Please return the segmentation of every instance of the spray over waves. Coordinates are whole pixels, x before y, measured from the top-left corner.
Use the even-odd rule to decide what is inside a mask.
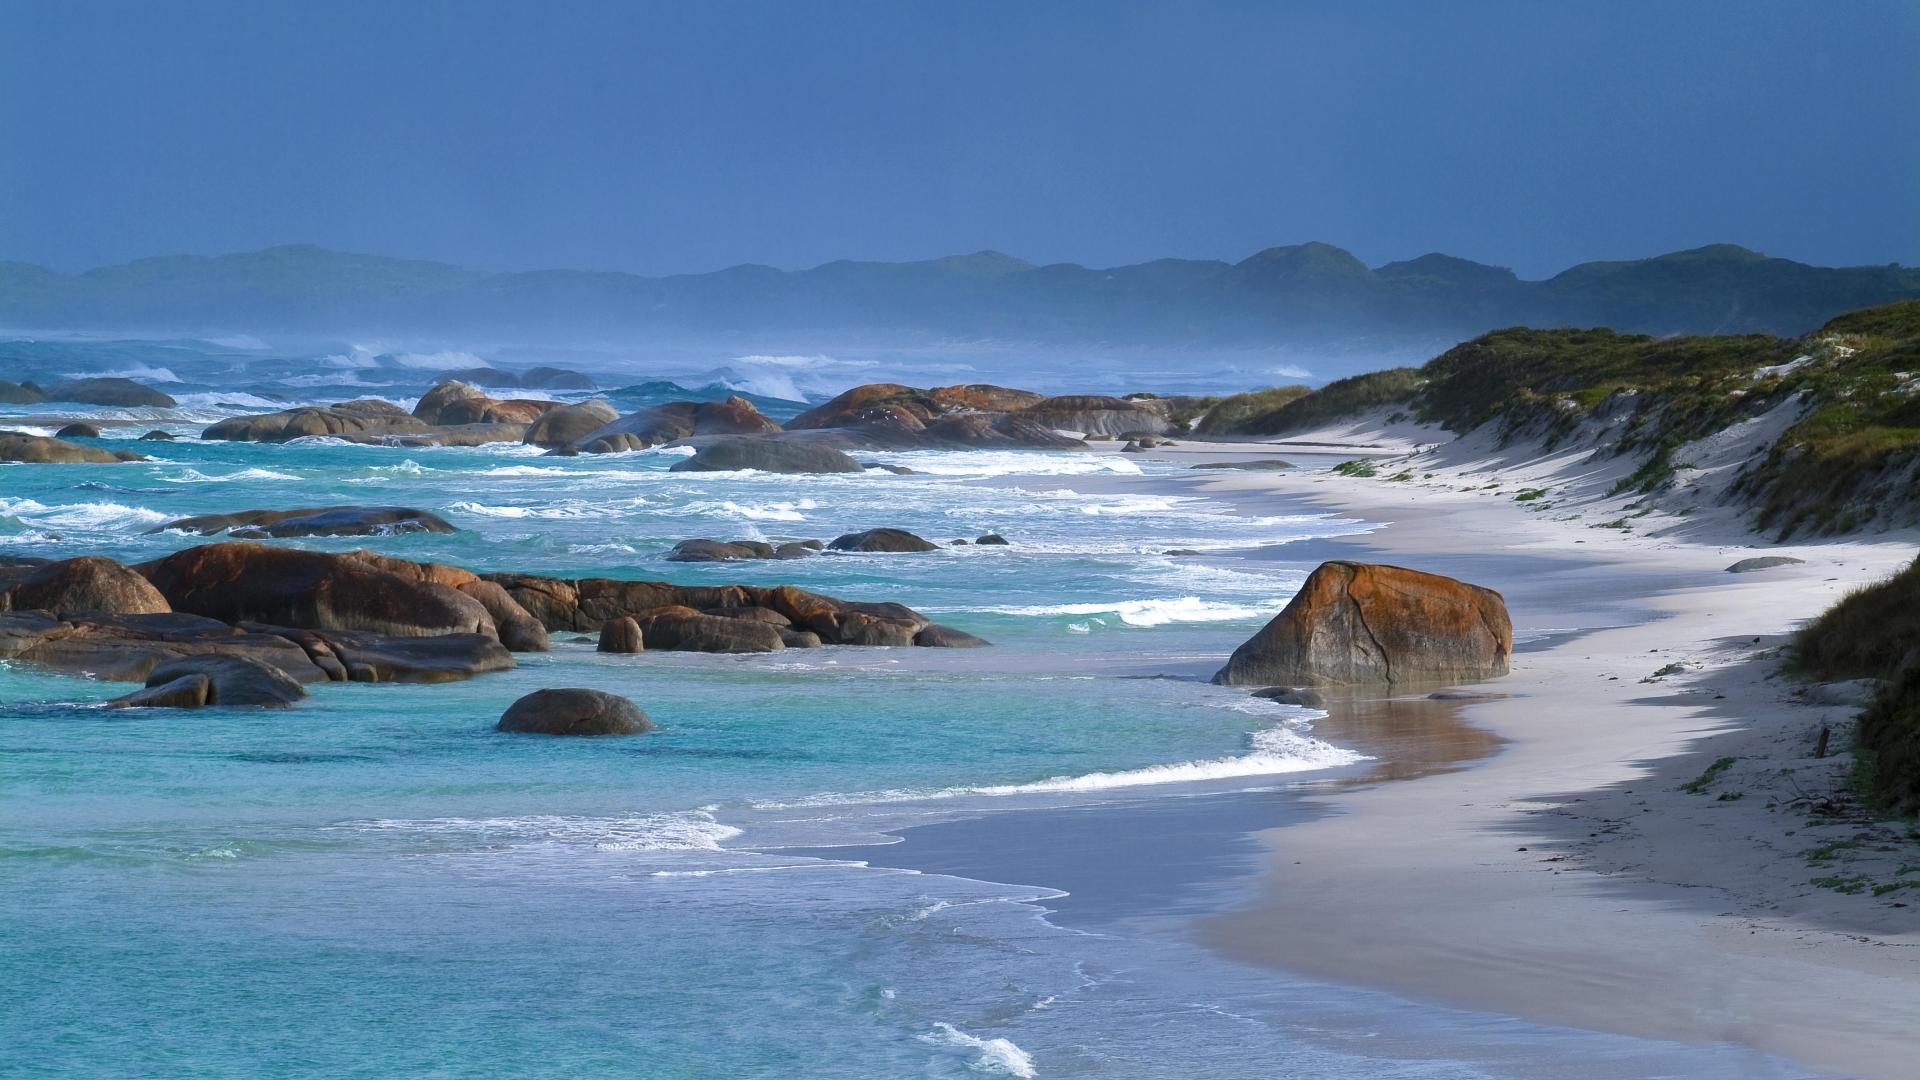
[[[1023,1078],[1033,1078],[1037,1075],[1031,1056],[1005,1037],[982,1039],[945,1022],[935,1022],[933,1030],[917,1037],[931,1044],[969,1050],[976,1054],[971,1068],[977,1071]]]

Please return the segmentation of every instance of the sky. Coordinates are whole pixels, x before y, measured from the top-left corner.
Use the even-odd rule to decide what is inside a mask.
[[[159,253],[214,254],[293,242],[501,269],[571,268],[694,273],[752,261],[793,269],[840,258],[903,260],[994,248],[1034,261],[1113,265],[1169,256],[1238,259],[1271,245],[1322,239],[1376,264],[1438,250],[1543,277],[1585,259],[1638,257],[1720,241],[1826,265],[1920,263],[1920,11],[1914,0],[1399,3],[760,2],[374,3],[0,1],[0,256],[71,271]]]

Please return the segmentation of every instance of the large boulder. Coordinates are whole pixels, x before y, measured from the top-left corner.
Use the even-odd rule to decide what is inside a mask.
[[[203,700],[205,705],[284,707],[308,696],[304,687],[277,667],[247,656],[196,655],[181,657],[162,663],[149,673],[145,684],[149,690],[164,688],[181,680],[199,676],[207,681],[207,690]],[[178,693],[185,688],[174,687],[171,693]]]
[[[1506,674],[1512,647],[1511,623],[1502,597],[1495,591],[1442,576],[1386,565],[1336,561],[1319,566],[1284,610],[1236,651],[1214,681],[1225,685],[1303,686],[1434,683],[1486,678]]]
[[[1084,449],[1083,442],[1060,435],[1044,424],[1026,418],[1024,411],[1044,401],[1041,394],[985,384],[967,384],[922,390],[890,382],[857,386],[787,422],[789,431],[837,431],[853,445],[901,448],[928,447],[1010,447],[1056,449]]]
[[[151,686],[107,702],[107,708],[199,708],[209,704],[212,691],[212,681],[204,674],[196,672],[181,676],[171,681]]]
[[[536,691],[515,701],[500,718],[496,730],[510,732],[575,736],[590,736],[645,733],[654,727],[644,711],[627,699],[601,691],[582,688],[550,688]]]
[[[886,553],[912,553],[939,550],[937,545],[907,531],[893,528],[877,528],[858,532],[841,535],[828,544],[828,550],[843,552]]]
[[[1069,395],[1048,398],[1022,409],[1019,415],[1051,429],[1073,431],[1088,435],[1160,434],[1173,430],[1174,426],[1168,416],[1167,404],[1157,399],[1118,398],[1092,395]]]
[[[607,402],[596,399],[577,404],[560,406],[547,411],[531,424],[522,440],[527,444],[553,449],[571,448],[583,438],[618,418],[618,412]]]
[[[66,425],[55,432],[54,438],[61,439],[88,438],[101,438],[102,432],[98,427],[90,423],[82,422],[74,422]]]
[[[599,453],[639,450],[695,436],[722,435],[762,435],[780,431],[780,425],[761,414],[751,402],[738,396],[731,396],[720,402],[675,401],[639,411],[613,421],[579,440],[576,446],[584,452]]]
[[[667,561],[688,562],[707,562],[763,560],[776,558],[777,548],[773,545],[765,542],[748,540],[725,542],[702,538],[680,541],[666,556]]]
[[[281,510],[248,510],[178,519],[155,527],[148,532],[178,531],[209,535],[225,532],[238,539],[280,538],[285,537],[391,535],[421,532],[446,534],[456,532],[455,527],[432,512],[402,507],[337,506],[333,507]]]
[[[232,623],[248,621],[315,630],[362,630],[409,638],[473,632],[497,639],[496,625],[483,605],[454,586],[438,580],[432,565],[382,559],[360,553],[338,554],[287,549],[253,543],[225,542],[187,549],[137,567],[175,609]],[[466,580],[477,580],[473,574],[457,571]]]
[[[671,465],[671,471],[727,471],[746,470],[790,474],[829,473],[860,473],[865,471],[861,465],[842,451],[823,445],[767,438],[722,437],[700,446],[694,455]]]
[[[71,379],[60,383],[45,391],[47,401],[74,402],[106,406],[172,408],[178,403],[169,395],[126,378],[116,377]]]
[[[445,381],[434,386],[423,395],[411,414],[429,426],[511,423],[516,424],[530,424],[561,404],[555,401],[522,399],[497,400],[472,384],[460,381]]]
[[[17,384],[5,379],[0,379],[0,404],[38,404],[47,400],[43,391],[31,382],[24,384]]]
[[[200,437],[205,440],[280,442],[307,437],[377,436],[419,434],[427,431],[428,425],[393,403],[378,399],[361,399],[328,406],[301,407],[273,413],[236,416],[217,422],[203,430]]]
[[[12,462],[36,464],[49,463],[109,463],[142,461],[149,460],[140,455],[11,431],[0,431],[0,462]]]
[[[632,617],[619,617],[603,624],[596,651],[617,654],[637,654],[644,651],[644,643],[640,627]]]
[[[96,556],[83,556],[34,566],[0,568],[0,610],[46,610],[57,614],[73,612],[120,614],[142,614],[165,613],[173,610],[163,595],[140,574],[112,560]]]
[[[550,637],[544,624],[524,609],[498,583],[476,578],[455,582],[451,586],[480,603],[493,620],[499,642],[510,652],[544,652],[550,650]]]
[[[650,611],[635,620],[646,648],[651,650],[729,653],[778,651],[786,647],[778,627],[759,621],[712,615],[683,606],[667,606]]]

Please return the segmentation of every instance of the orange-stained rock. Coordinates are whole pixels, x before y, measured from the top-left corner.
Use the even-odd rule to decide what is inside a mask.
[[[1512,647],[1511,623],[1502,597],[1495,591],[1442,576],[1386,565],[1336,561],[1319,566],[1283,611],[1237,650],[1213,681],[1231,685],[1344,685],[1433,683],[1485,678],[1506,674]]]
[[[117,614],[148,614],[172,611],[165,597],[140,574],[112,560],[97,556],[84,556],[32,566],[0,568],[0,610],[45,610],[57,613],[79,612]]]

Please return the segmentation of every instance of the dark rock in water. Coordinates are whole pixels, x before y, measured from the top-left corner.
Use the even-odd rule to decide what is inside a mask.
[[[645,617],[663,608],[679,608],[682,614],[703,614],[714,608],[764,607],[785,616],[795,628],[811,631],[828,644],[906,644],[931,621],[906,606],[892,603],[865,603],[834,599],[790,586],[766,587],[741,585],[695,586],[598,578],[562,579],[514,574],[490,574],[486,579],[500,584],[518,604],[554,631],[593,631],[611,618],[634,616],[646,631]],[[648,649],[657,647],[650,632],[646,637]]]
[[[747,470],[787,474],[832,473],[859,473],[864,471],[858,463],[841,451],[827,446],[765,438],[722,437],[700,446],[692,457],[684,459],[671,466],[671,471],[724,471]]]
[[[521,376],[506,370],[487,366],[440,372],[439,379],[440,383],[457,382],[489,387],[520,387],[525,385]]]
[[[507,423],[531,424],[560,404],[554,401],[517,399],[496,400],[469,382],[444,381],[424,393],[411,414],[429,426],[440,426]]]
[[[938,624],[929,624],[918,631],[912,638],[912,643],[917,646],[928,647],[963,648],[985,647],[991,645],[988,641],[971,634]]]
[[[818,648],[823,644],[821,637],[812,631],[800,630],[788,628],[779,628],[780,635],[785,646],[790,649]]]
[[[591,377],[574,370],[542,366],[537,366],[526,371],[520,378],[521,385],[531,388],[555,390],[591,390],[597,388],[597,384]]]
[[[74,402],[106,406],[171,408],[178,404],[175,399],[164,393],[125,378],[105,377],[70,380],[60,383],[45,391],[47,401]]]
[[[480,580],[468,572],[357,553],[339,554],[295,550],[252,543],[226,542],[193,547],[136,567],[165,596],[174,609],[234,623],[248,621],[313,630],[361,630],[402,637],[470,633],[496,637],[496,624],[481,603],[457,589],[459,583]]]
[[[498,584],[474,576],[473,580],[462,580],[452,583],[452,587],[479,603],[493,620],[497,638],[509,652],[544,652],[550,649],[549,635],[545,626],[522,607]]]
[[[892,553],[908,553],[934,551],[938,546],[904,530],[889,528],[879,528],[856,533],[843,534],[828,545],[829,550],[844,552]]]
[[[607,402],[596,399],[577,404],[565,405],[549,410],[532,423],[523,438],[526,444],[553,449],[573,448],[579,440],[618,418],[616,410]]]
[[[36,386],[30,383],[23,385],[0,379],[0,404],[38,404],[46,401],[45,394]]]
[[[113,681],[142,681],[160,664],[180,656],[209,654],[248,656],[281,670],[301,682],[327,681],[329,673],[315,664],[303,647],[281,636],[244,631],[215,620],[177,613],[119,615],[82,613],[61,617],[37,610],[0,614],[0,658],[33,663],[58,671]]]
[[[1204,553],[1200,551],[1191,549],[1170,549],[1161,553],[1166,556],[1182,557],[1189,556],[1198,556]]]
[[[203,440],[277,442],[309,437],[375,436],[417,434],[426,432],[428,425],[393,403],[377,399],[359,399],[324,407],[300,407],[273,413],[230,417],[205,428],[199,437]]]
[[[820,551],[822,545],[819,540],[781,543],[774,549],[774,559],[788,560],[812,557]]]
[[[951,541],[949,546],[969,546],[972,544],[969,540],[962,538],[958,538]]]
[[[101,438],[101,430],[94,425],[82,422],[74,422],[64,426],[55,433],[54,438],[61,439],[84,438]]]
[[[647,715],[630,700],[601,691],[581,688],[552,688],[535,691],[515,701],[499,719],[497,731],[569,736],[593,736],[645,733],[654,727]]]
[[[702,538],[686,540],[676,544],[666,557],[668,561],[695,562],[736,561],[774,559],[777,551],[773,545],[757,541],[743,541],[725,542]]]
[[[768,434],[780,431],[780,425],[761,414],[751,402],[738,396],[731,396],[720,402],[675,401],[639,411],[611,422],[580,439],[576,445],[586,453],[602,453],[638,450],[696,436],[740,435],[746,436]]]
[[[792,621],[780,613],[767,608],[755,607],[720,607],[705,610],[705,614],[728,618],[733,618],[765,623],[777,627],[789,627]]]
[[[1148,447],[1137,441],[1128,441],[1121,449],[1121,453],[1137,453],[1144,452]]]
[[[168,682],[146,688],[107,702],[107,708],[198,708],[208,705],[213,683],[204,673],[194,672]]]
[[[1312,708],[1322,708],[1325,704],[1325,698],[1316,691],[1308,688],[1278,686],[1254,691],[1253,696],[1283,704]]]
[[[1313,686],[1356,684],[1398,684],[1475,679],[1506,674],[1512,647],[1512,627],[1502,598],[1497,592],[1441,576],[1385,565],[1337,561],[1321,564],[1283,611],[1237,651],[1213,681],[1223,684]]]
[[[758,621],[710,615],[687,607],[669,606],[655,609],[636,619],[647,647],[660,650],[728,653],[777,651],[785,647],[778,628]]]
[[[977,545],[996,546],[1006,546],[1011,543],[1002,535],[995,533],[990,533],[979,537],[973,542]]]
[[[597,644],[597,651],[619,654],[637,654],[644,651],[644,644],[640,628],[635,620],[630,617],[621,617],[607,621],[603,626]]]
[[[227,532],[239,539],[282,538],[287,537],[392,535],[421,532],[445,534],[457,531],[454,526],[433,513],[410,508],[341,506],[277,511],[250,510],[180,519],[151,528],[148,532],[179,531],[207,535]]]
[[[1806,560],[1785,556],[1765,556],[1740,560],[1725,569],[1730,573],[1744,573],[1784,566],[1803,564]]]
[[[144,456],[49,438],[8,431],[0,431],[0,461],[27,463],[106,463],[146,461]]]
[[[171,441],[176,439],[175,435],[167,431],[159,429],[154,429],[147,432],[140,436],[138,441]]]
[[[1280,459],[1263,459],[1257,460],[1201,463],[1189,466],[1195,470],[1279,471],[1294,468],[1291,463]]]
[[[511,669],[516,665],[506,647],[489,634],[449,634],[426,637],[393,637],[361,631],[316,631],[350,671],[372,672],[378,682],[439,683],[463,680],[483,674]]]
[[[150,691],[196,675],[203,677],[208,683],[205,705],[284,707],[308,696],[303,686],[278,668],[246,656],[197,655],[181,657],[162,663],[149,674],[145,685]]]
[[[56,613],[145,614],[167,613],[172,609],[163,595],[140,574],[112,560],[96,556],[84,556],[27,567],[0,568],[0,610],[44,610]]]
[[[1481,702],[1508,699],[1511,695],[1503,693],[1491,692],[1451,691],[1437,691],[1427,695],[1427,699],[1438,701],[1473,702]]]
[[[916,475],[915,471],[908,467],[878,462],[864,461],[860,463],[863,469],[884,471],[896,475]]]

